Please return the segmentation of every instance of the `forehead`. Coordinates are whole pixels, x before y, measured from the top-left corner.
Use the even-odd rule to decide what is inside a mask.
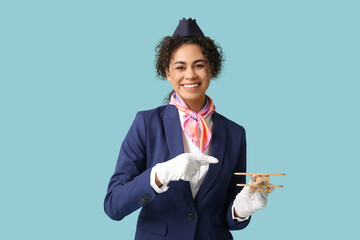
[[[204,60],[205,60],[205,58],[201,50],[201,48],[199,45],[195,44],[183,44],[173,52],[171,59],[171,61],[179,61],[190,62],[201,59]]]

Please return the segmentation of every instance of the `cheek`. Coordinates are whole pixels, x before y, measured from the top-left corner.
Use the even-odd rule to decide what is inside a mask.
[[[183,77],[182,73],[174,73],[173,75],[172,73],[172,78],[171,78],[173,83],[175,84],[179,84],[183,78]]]
[[[207,90],[210,84],[210,80],[207,80],[205,84],[205,89]]]
[[[171,80],[168,79],[168,80],[171,84],[174,90],[178,89],[179,87],[179,81],[175,80],[177,79],[173,77],[170,78]]]

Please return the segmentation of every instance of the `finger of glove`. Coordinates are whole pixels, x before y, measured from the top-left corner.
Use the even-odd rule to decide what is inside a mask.
[[[199,164],[193,161],[189,160],[187,161],[185,161],[183,166],[180,168],[178,170],[180,177],[180,179],[187,181],[191,180],[198,172],[200,168]]]
[[[196,169],[194,170],[198,171],[200,170],[200,166],[201,166],[198,162],[192,159],[186,159],[188,160],[184,161],[186,165],[186,168],[190,170],[191,169]]]
[[[187,158],[197,162],[201,164],[201,165],[205,165],[211,163],[218,163],[218,159],[217,159],[214,157],[206,155],[202,153],[188,153],[186,156]]]
[[[166,166],[168,167],[170,171],[172,170],[186,168],[189,166],[192,166],[198,169],[200,168],[199,164],[194,161],[193,158],[192,154],[188,153],[184,153],[177,156],[177,157],[173,159],[168,161]]]
[[[185,181],[188,181],[192,179],[197,173],[198,172],[197,169],[193,168],[181,168],[177,169],[173,169],[173,171],[169,172],[168,173],[168,178],[173,181],[177,181],[181,179]]]
[[[254,197],[254,205],[257,211],[258,210],[265,208],[265,207],[267,203],[267,198],[261,193],[263,192],[256,192],[256,193]]]
[[[256,179],[256,175],[251,175],[251,176],[253,183]]]
[[[200,165],[198,163],[194,162],[192,163],[187,165],[185,171],[193,176],[195,176],[198,172],[200,169]]]
[[[185,175],[181,178],[181,179],[185,181],[190,181],[195,177],[193,175],[187,174]]]
[[[269,193],[267,191],[268,191],[266,188],[266,191],[261,191],[260,193],[261,193],[262,198],[267,200],[268,198]]]
[[[196,174],[197,176],[198,170],[195,168],[189,168],[185,170],[181,175],[181,179],[185,181],[189,181],[193,179]]]
[[[249,177],[253,179],[250,179],[248,182],[248,184],[253,184],[255,182],[256,178],[256,177],[257,176],[253,175]]]
[[[239,194],[245,198],[251,198],[254,194],[255,193],[250,191],[250,186],[244,186],[242,190],[241,190]]]
[[[270,192],[268,192],[268,188],[262,188],[265,190],[267,191],[261,191],[262,196],[267,199],[269,194],[275,190],[275,189],[276,188],[272,187],[270,188]]]
[[[257,176],[255,175],[251,175],[252,180],[252,184],[258,184],[256,185],[261,184],[259,185],[264,184],[264,180],[260,182],[258,178],[258,182],[256,182],[257,178]],[[249,184],[251,181],[250,179]]]
[[[186,165],[176,170],[176,175],[179,175],[179,178],[188,181],[190,179],[191,179],[198,173],[199,169],[199,167],[195,165]]]
[[[218,159],[212,156],[210,156],[203,154],[197,154],[194,156],[195,158],[194,160],[200,164],[203,165],[211,164],[215,164],[219,162]]]
[[[161,164],[162,172],[161,170],[159,175],[164,175],[163,179],[167,179],[167,182],[172,181],[176,181],[180,179],[186,180],[190,179],[195,175],[196,175],[200,168],[199,164],[192,160],[182,157],[178,157],[180,158],[177,158]]]

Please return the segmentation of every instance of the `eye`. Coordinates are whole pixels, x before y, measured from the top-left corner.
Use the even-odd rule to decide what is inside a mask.
[[[201,64],[197,64],[196,63],[195,68],[203,68],[205,66]]]
[[[179,70],[184,70],[186,68],[182,66],[178,66],[178,67],[175,68]]]

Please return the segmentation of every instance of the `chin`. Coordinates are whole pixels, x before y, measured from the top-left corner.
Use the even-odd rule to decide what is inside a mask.
[[[205,95],[203,94],[196,94],[190,93],[186,93],[181,95],[180,95],[184,101],[187,100],[195,101],[196,100],[202,100],[203,97],[204,99]]]

